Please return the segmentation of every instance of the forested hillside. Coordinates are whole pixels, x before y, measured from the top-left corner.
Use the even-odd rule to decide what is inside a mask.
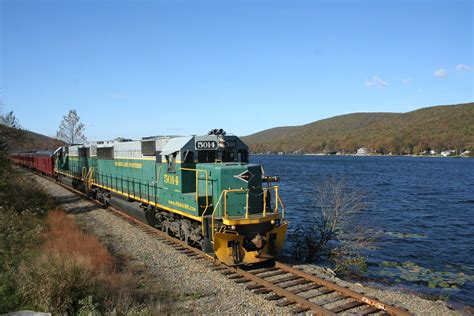
[[[31,150],[44,150],[46,149],[53,150],[65,144],[62,141],[49,137],[29,131],[18,129],[13,128],[0,124],[0,140],[8,145],[9,152]]]
[[[300,126],[280,127],[266,130],[244,137],[244,141],[249,145],[253,153],[279,152],[290,153],[296,152],[307,153],[333,153],[337,152],[354,153],[361,147],[365,147],[374,153],[415,154],[428,150],[434,150],[438,153],[443,150],[454,150],[458,152],[468,149],[474,149],[474,102],[465,104],[429,107],[406,113],[356,113],[333,117]]]

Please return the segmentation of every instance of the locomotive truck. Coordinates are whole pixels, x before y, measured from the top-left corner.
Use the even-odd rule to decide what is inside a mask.
[[[61,147],[49,155],[54,177],[59,180],[64,177],[70,178],[74,187],[83,191],[89,196],[109,205],[113,194],[139,203],[149,224],[205,251],[227,265],[253,264],[274,259],[282,251],[287,227],[284,217],[284,208],[280,198],[277,184],[278,178],[265,175],[261,165],[250,164],[248,148],[238,136],[228,135],[222,130],[213,130],[204,136],[163,136],[145,137],[139,140],[127,140],[99,141]],[[34,153],[12,155],[15,162],[37,169],[31,161]],[[49,156],[42,151],[42,159]]]

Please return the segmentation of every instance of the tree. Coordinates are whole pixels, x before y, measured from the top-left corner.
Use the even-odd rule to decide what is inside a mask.
[[[21,128],[19,121],[14,114],[14,113],[15,112],[11,111],[6,114],[2,115],[0,115],[0,123],[8,127],[19,129]]]
[[[363,249],[370,248],[372,242],[376,236],[371,230],[359,227],[353,223],[355,215],[364,209],[361,192],[347,187],[344,182],[333,179],[328,179],[318,186],[313,210],[313,214],[309,214],[304,224],[298,225],[294,231],[289,233],[288,239],[295,246],[290,249],[290,256],[300,262],[309,262],[326,261],[334,264],[338,273],[345,274],[356,274],[362,272],[366,269],[365,258],[362,254]]]
[[[8,158],[9,144],[20,143],[22,139],[25,135],[25,131],[22,129],[20,124],[13,111],[11,111],[0,116],[0,165],[1,163],[0,169],[8,163]]]
[[[75,109],[69,111],[67,115],[63,116],[63,119],[59,127],[59,129],[56,135],[57,138],[62,140],[69,144],[81,143],[87,140],[84,134],[85,128],[84,124],[80,120],[80,118]]]

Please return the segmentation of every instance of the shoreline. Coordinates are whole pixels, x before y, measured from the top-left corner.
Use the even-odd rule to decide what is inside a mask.
[[[312,156],[327,157],[325,156],[332,157],[396,157],[419,158],[474,158],[474,156],[466,156],[454,155],[450,156],[434,155],[392,155],[370,154],[363,155],[353,154],[331,154],[317,153],[295,154],[290,153],[278,154],[256,153],[251,153],[250,156]]]
[[[405,308],[415,315],[471,315],[474,311],[474,307],[459,303],[453,304],[445,300],[438,299],[434,300],[423,296],[423,293],[418,292],[408,289],[403,289],[397,288],[388,284],[372,281],[368,285],[365,281],[347,280],[341,279],[326,268],[313,264],[294,265],[304,271],[332,281],[342,286],[347,287],[354,291],[363,293],[368,296],[376,298],[386,303]]]

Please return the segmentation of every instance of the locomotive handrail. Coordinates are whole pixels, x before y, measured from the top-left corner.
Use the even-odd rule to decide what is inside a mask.
[[[223,195],[224,197],[224,211],[223,218],[228,218],[227,213],[227,194],[235,192],[246,192],[246,205],[245,207],[246,211],[245,215],[245,219],[249,219],[249,195],[250,189],[246,189],[240,188],[242,189],[224,189],[221,193],[217,203],[214,207],[212,215],[211,223],[212,235],[212,240],[214,240],[214,224],[215,214],[218,209]],[[279,191],[278,193],[279,187],[277,186],[272,186],[266,188],[262,187],[263,195],[263,202],[264,206],[263,211],[263,217],[267,216],[266,215],[266,200],[267,192],[271,190],[275,191],[275,207],[273,211],[273,215],[279,213],[279,205],[281,205],[282,213],[282,219],[284,219],[284,206],[279,196]],[[204,233],[204,219],[202,225],[203,235]],[[204,212],[203,215],[204,218]]]
[[[218,200],[218,201],[214,207],[214,210],[211,216],[211,222],[212,242],[214,239],[214,220],[215,216],[214,215],[217,210],[220,203],[225,190],[223,191],[222,191]],[[203,218],[202,225],[202,230],[204,236],[205,227],[204,226],[204,220]],[[204,217],[204,212],[203,215]]]
[[[208,186],[208,171],[206,170],[201,169],[185,168],[180,168],[180,170],[189,171],[194,171],[196,174],[195,179],[196,177],[196,202],[198,209],[199,207],[199,172],[204,172],[205,174],[206,185],[205,192],[206,205],[203,214],[206,212],[209,206]]]
[[[280,203],[282,207],[282,221],[284,218],[285,214],[285,210],[283,202],[282,202],[280,197],[278,195],[278,200]]]
[[[86,180],[88,190],[89,189],[92,187],[94,171],[94,167],[90,167],[86,175]]]

